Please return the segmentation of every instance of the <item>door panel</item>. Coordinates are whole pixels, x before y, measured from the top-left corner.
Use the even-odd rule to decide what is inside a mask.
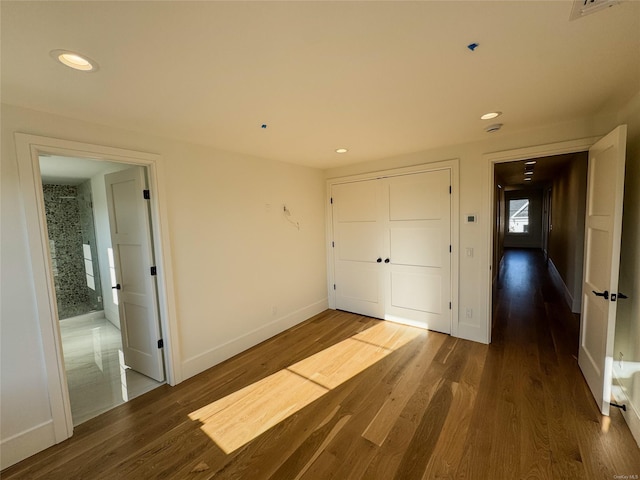
[[[158,381],[164,381],[164,370],[162,352],[158,347],[160,331],[155,277],[150,275],[150,267],[154,265],[151,242],[148,206],[142,195],[145,185],[143,168],[135,167],[105,176],[108,209],[117,282],[122,287],[118,290],[119,308],[124,358],[127,365],[133,369]]]
[[[333,216],[336,308],[365,315],[381,318],[384,306],[381,297],[382,282],[379,276],[379,265],[376,260],[383,257],[383,248],[380,217],[380,194],[377,181],[365,181],[354,183],[332,186]]]
[[[443,263],[442,252],[441,248],[443,233],[440,227],[428,226],[421,227],[395,228],[390,231],[390,256],[393,260],[393,265],[410,265],[428,267],[442,267]]]
[[[386,272],[386,289],[389,293],[385,310],[385,318],[408,323],[444,333],[451,333],[451,311],[448,304],[451,300],[450,219],[450,173],[448,169],[386,179],[389,185],[388,191],[389,216],[385,219],[390,263]]]
[[[390,179],[388,188],[389,194],[389,220],[398,221],[440,219],[443,214],[439,196],[435,196],[431,193],[440,187],[439,183],[443,177],[444,171],[409,175]]]
[[[609,294],[618,292],[618,283],[622,221],[626,136],[626,126],[620,126],[596,143],[589,151],[589,157],[585,235],[585,257],[583,279],[582,312],[578,360],[580,368],[601,411],[605,415],[609,414],[611,395],[613,356],[613,343],[615,330],[616,298]],[[597,296],[595,292],[602,293],[609,292],[608,299],[603,295]]]
[[[451,312],[449,304],[451,300],[450,217],[450,170],[440,170],[429,172],[332,186],[336,308],[371,316],[415,325],[446,333],[451,332]]]
[[[352,222],[354,223],[341,222],[338,227],[336,238],[336,246],[338,258],[342,261],[367,262],[377,259],[381,254],[380,240],[377,238],[379,234],[379,225],[375,222]]]
[[[436,314],[438,315],[442,313],[442,280],[440,275],[433,275],[416,271],[396,269],[391,275],[391,297],[390,302],[393,307],[399,307],[405,309],[410,309],[420,312]],[[429,295],[424,295],[424,292],[429,292]]]

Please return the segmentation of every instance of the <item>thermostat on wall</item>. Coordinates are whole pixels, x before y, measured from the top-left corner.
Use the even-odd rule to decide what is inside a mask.
[[[476,223],[477,221],[477,215],[475,214],[466,214],[466,223]]]

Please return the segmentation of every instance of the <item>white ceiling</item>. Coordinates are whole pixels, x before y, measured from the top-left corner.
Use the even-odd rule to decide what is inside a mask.
[[[593,114],[609,104],[620,105],[640,89],[640,2],[632,0],[570,22],[571,1],[519,1],[331,2],[215,2],[199,1],[15,2],[1,1],[2,97],[4,102],[102,124],[216,147],[221,149],[322,168],[397,155],[578,119]],[[54,49],[75,50],[97,60],[101,68],[95,73],[75,72],[55,62],[48,53]],[[492,122],[480,121],[480,114],[494,110],[505,112],[498,120],[506,125],[499,133],[486,134],[483,129]],[[349,148],[349,154],[335,154],[337,147]],[[473,41],[480,45],[474,52],[466,47]]]
[[[127,168],[131,165],[100,160],[59,156],[55,155],[41,155],[39,158],[39,164],[41,173],[41,177],[44,184],[77,185],[97,175],[117,171]]]

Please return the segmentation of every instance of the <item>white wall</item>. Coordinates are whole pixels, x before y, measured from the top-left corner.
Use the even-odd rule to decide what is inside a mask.
[[[332,178],[378,171],[440,161],[455,158],[460,158],[460,207],[459,298],[458,312],[466,312],[467,307],[472,309],[472,318],[460,317],[459,335],[464,338],[485,342],[489,341],[489,301],[491,297],[489,268],[491,264],[489,239],[492,226],[491,210],[489,196],[494,181],[490,176],[490,166],[484,155],[491,153],[590,137],[607,133],[605,122],[596,122],[593,118],[582,121],[512,134],[508,134],[508,125],[498,133],[488,134],[486,141],[451,146],[433,150],[408,154],[386,159],[330,169],[326,173],[328,178]],[[464,218],[471,213],[477,213],[478,222],[474,224],[465,223]],[[474,257],[466,256],[466,248],[473,248]]]
[[[44,356],[36,310],[33,281],[30,277],[30,259],[27,246],[25,220],[22,214],[21,193],[18,182],[18,171],[11,139],[5,140],[7,121],[3,117],[2,146],[0,168],[0,265],[0,436],[0,469],[22,458],[24,454],[37,451],[51,445],[53,441],[52,422],[48,394],[47,378],[44,367]]]
[[[170,235],[183,377],[187,378],[325,309],[327,304],[324,234],[324,175],[318,170],[235,154],[91,124],[12,106],[2,105],[2,231],[1,350],[0,407],[2,468],[53,443],[50,430],[51,414],[33,282],[31,272],[24,212],[21,202],[14,137],[19,132],[160,154],[164,158]],[[300,224],[300,231],[288,223],[280,210],[284,202]]]

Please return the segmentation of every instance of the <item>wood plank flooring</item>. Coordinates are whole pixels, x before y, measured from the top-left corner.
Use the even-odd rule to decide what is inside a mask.
[[[343,312],[327,311],[175,387],[163,386],[78,426],[73,437],[2,472],[1,479],[264,479],[285,480],[350,479],[382,480],[399,479],[613,479],[640,476],[640,452],[620,414],[614,410],[610,418],[602,418],[579,371],[576,361],[578,318],[570,313],[562,298],[553,290],[539,253],[508,250],[495,311],[493,343],[489,346]]]

